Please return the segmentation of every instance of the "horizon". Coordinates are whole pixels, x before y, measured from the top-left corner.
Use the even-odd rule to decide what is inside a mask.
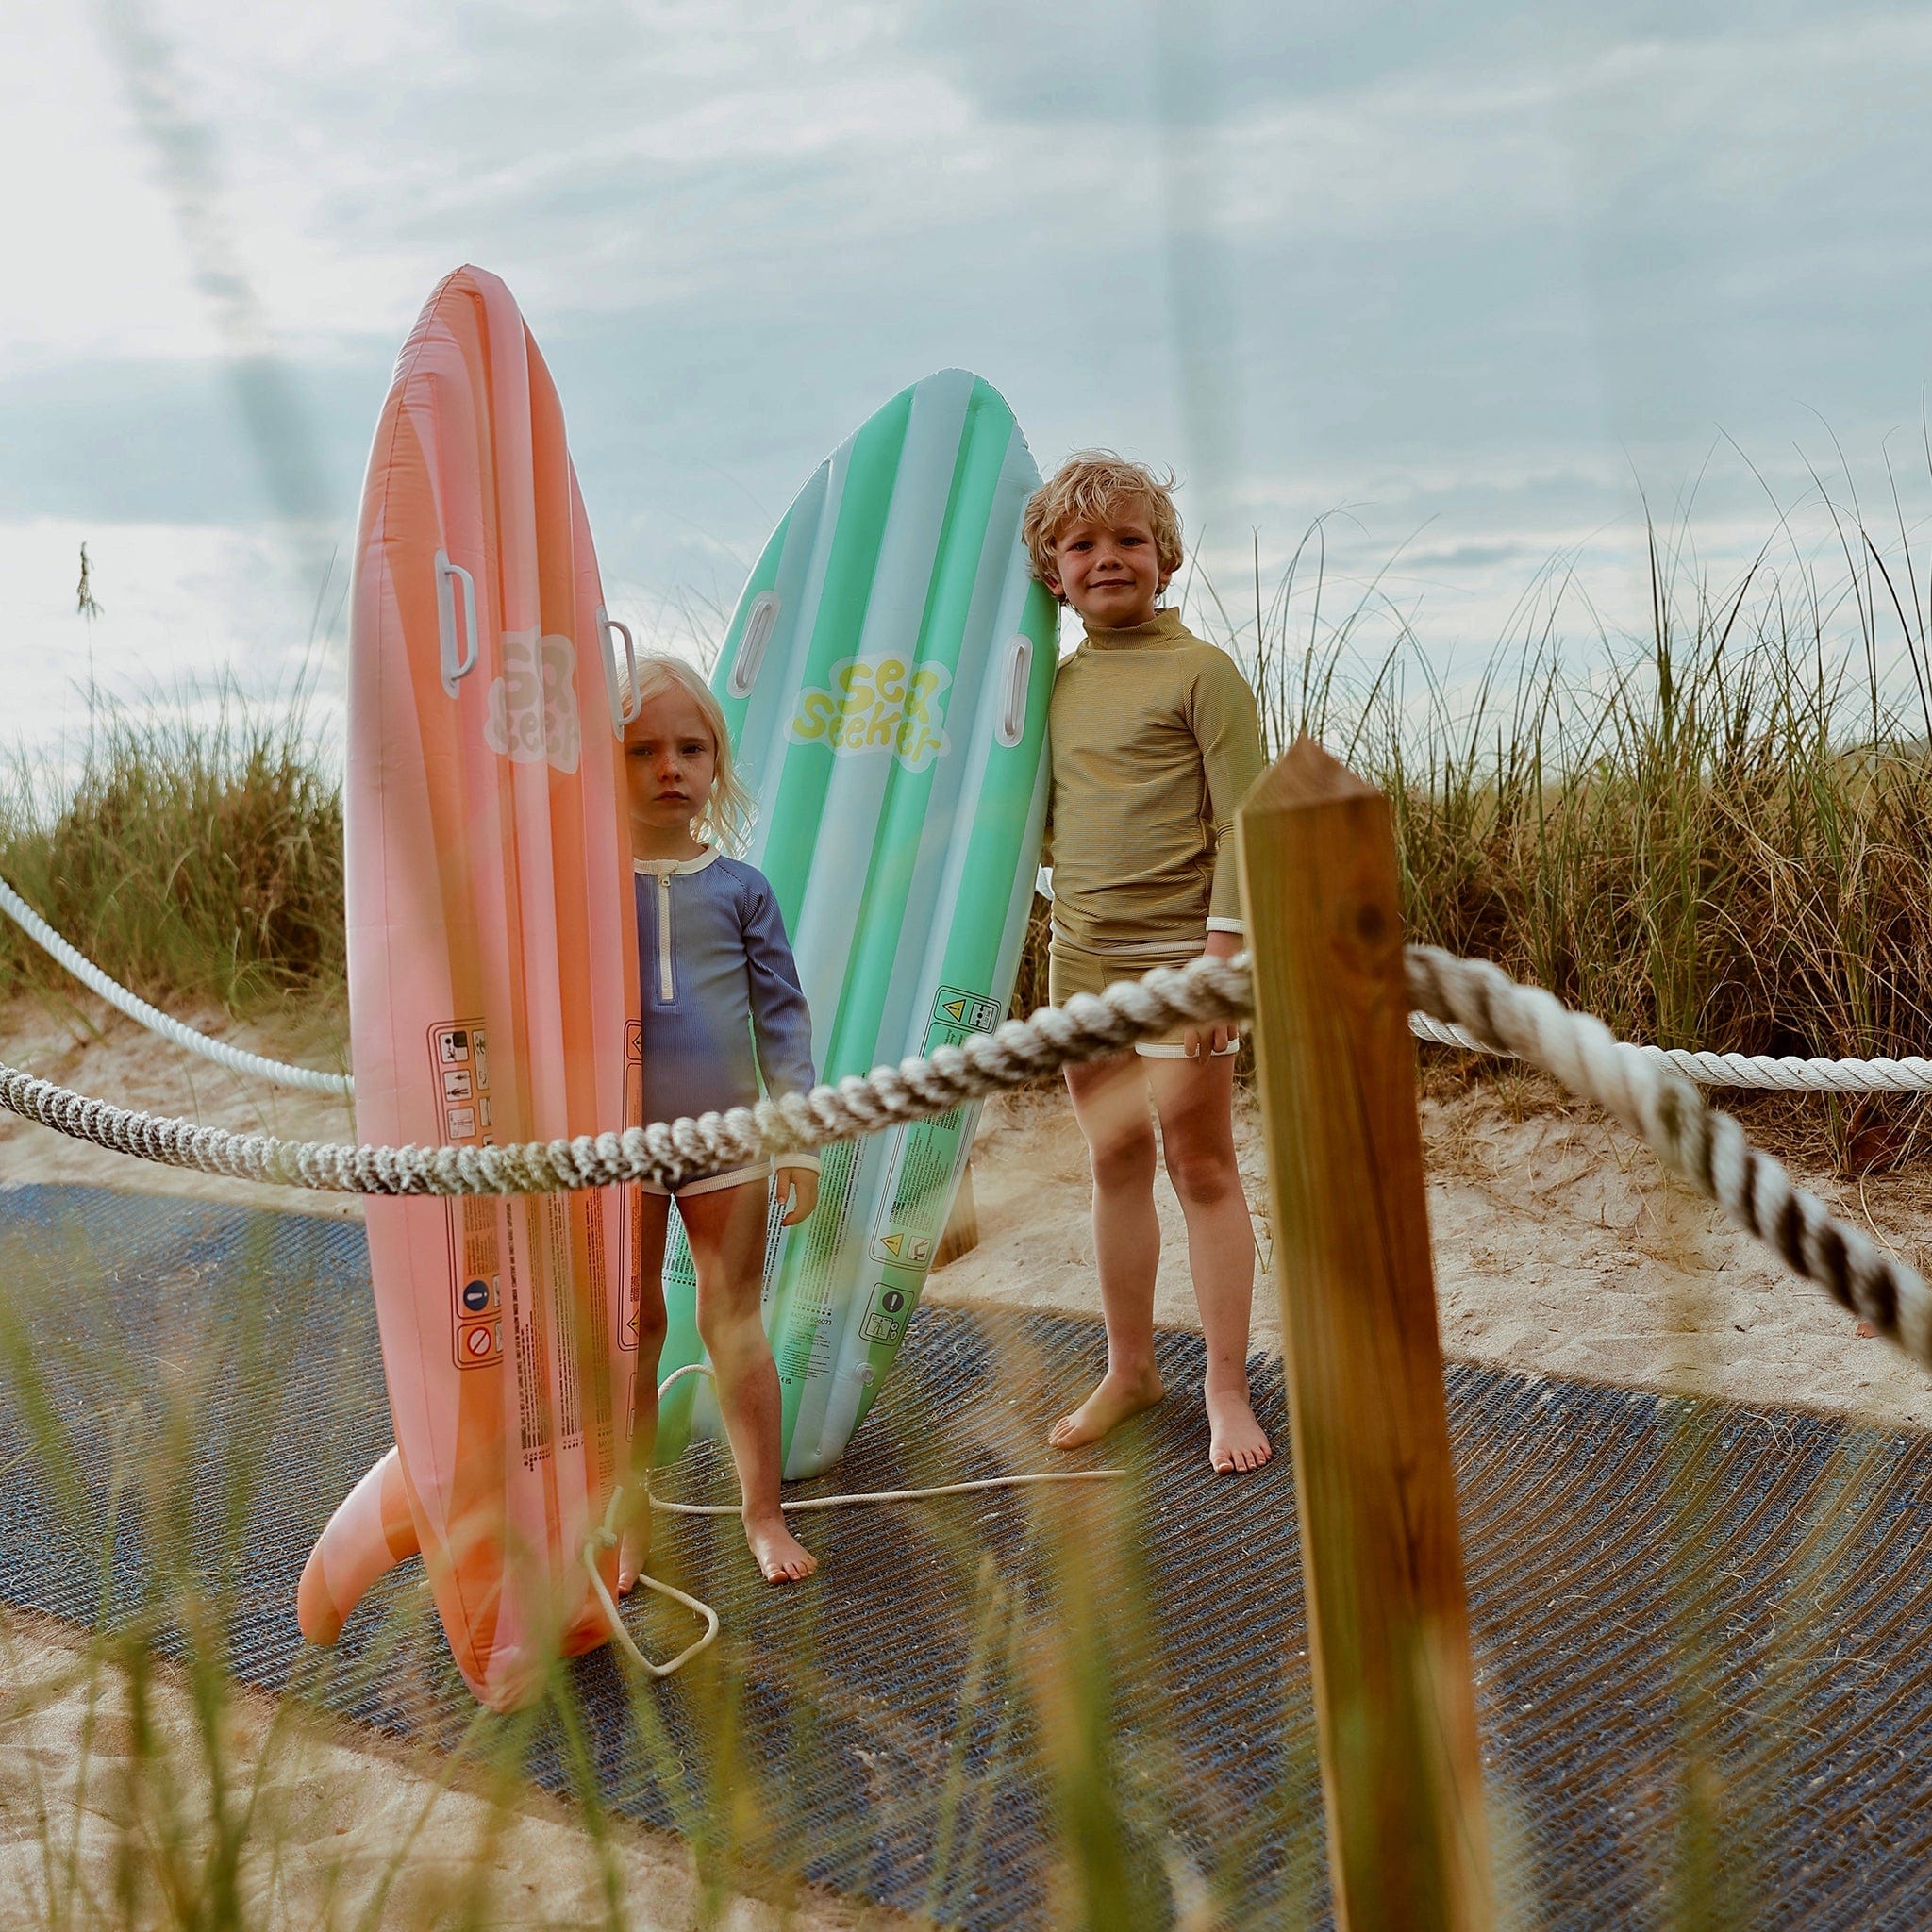
[[[89,668],[109,694],[220,682],[272,700],[320,631],[323,712],[340,683],[341,594],[364,456],[396,348],[439,275],[470,258],[508,280],[558,381],[612,608],[659,645],[718,628],[764,535],[817,462],[890,394],[937,366],[970,366],[1008,396],[1042,466],[1095,442],[1178,470],[1190,541],[1229,602],[1253,602],[1252,530],[1266,591],[1309,525],[1324,517],[1331,586],[1380,585],[1364,662],[1405,627],[1449,687],[1506,644],[1518,603],[1566,580],[1576,646],[1641,629],[1646,501],[1721,586],[1770,541],[1773,568],[1841,570],[1832,513],[1860,504],[1890,558],[1920,535],[1932,496],[1921,411],[1929,360],[1913,320],[1931,277],[1910,192],[1932,148],[1915,107],[1932,72],[1932,22],[1897,6],[1775,7],[1742,28],[1709,7],[1544,10],[1506,3],[1425,21],[1377,4],[1338,24],[1313,6],[1102,7],[1057,36],[1010,0],[961,16],[928,0],[761,8],[723,0],[638,10],[582,4],[544,16],[356,6],[323,25],[287,8],[233,22],[206,0],[109,0],[100,12],[13,11],[22,57],[0,85],[16,178],[37,184],[7,216],[16,274],[0,324],[0,564],[15,590],[10,741],[44,751],[78,724]],[[81,541],[100,615],[74,608]]]

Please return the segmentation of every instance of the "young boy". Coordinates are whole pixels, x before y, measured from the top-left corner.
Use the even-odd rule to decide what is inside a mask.
[[[1053,912],[1049,979],[1052,1003],[1165,966],[1241,952],[1243,931],[1231,829],[1237,803],[1262,770],[1257,706],[1233,659],[1190,633],[1159,598],[1183,559],[1180,525],[1169,488],[1145,468],[1100,451],[1072,457],[1029,502],[1022,530],[1038,577],[1082,619],[1086,637],[1058,671],[1050,710],[1052,777],[1049,832]],[[1068,1069],[1066,1081],[1091,1161],[1095,1249],[1108,1341],[1108,1372],[1090,1396],[1049,1432],[1052,1446],[1069,1450],[1092,1442],[1163,1394],[1155,1360],[1153,1308],[1160,1234],[1153,1192],[1157,1151],[1148,1101],[1159,1124],[1161,1153],[1186,1218],[1190,1265],[1208,1351],[1205,1396],[1214,1469],[1243,1473],[1269,1461],[1273,1450],[1249,1404],[1246,1370],[1255,1247],[1232,1136],[1235,1027],[1219,1024],[1141,1044],[1135,1053]]]

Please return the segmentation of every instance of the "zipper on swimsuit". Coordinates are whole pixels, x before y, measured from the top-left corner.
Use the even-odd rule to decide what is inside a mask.
[[[671,936],[672,903],[670,872],[667,868],[657,873],[658,908],[658,995],[660,1002],[669,1005],[676,1000]]]

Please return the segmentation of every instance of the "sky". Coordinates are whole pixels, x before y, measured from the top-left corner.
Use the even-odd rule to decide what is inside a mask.
[[[897,388],[940,366],[971,366],[1008,395],[1042,466],[1094,443],[1174,468],[1200,565],[1238,615],[1323,519],[1331,613],[1367,595],[1364,651],[1401,626],[1446,675],[1496,648],[1551,567],[1574,584],[1562,622],[1580,635],[1641,626],[1646,508],[1723,584],[1770,541],[1775,568],[1831,556],[1830,506],[1857,502],[1895,549],[1889,471],[1913,542],[1932,501],[1922,414],[1932,358],[1930,13],[1909,6],[1466,0],[1453,8],[1366,0],[1092,0],[1075,10],[1010,0],[580,0],[580,4],[164,0],[0,0],[0,575],[12,596],[0,644],[0,743],[55,744],[84,711],[84,686],[178,694],[225,677],[252,694],[285,693],[308,663],[325,736],[341,681],[341,598],[365,455],[396,351],[439,275],[470,259],[508,281],[557,377],[612,607],[651,641],[692,645],[717,633],[764,535],[818,460]],[[98,615],[75,608],[83,541]]]

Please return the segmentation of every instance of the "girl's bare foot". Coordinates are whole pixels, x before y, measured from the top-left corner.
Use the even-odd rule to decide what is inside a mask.
[[[771,1518],[744,1519],[746,1541],[766,1580],[774,1585],[801,1581],[817,1571],[818,1559],[792,1537],[781,1514]]]
[[[1222,1473],[1246,1473],[1260,1467],[1272,1459],[1272,1447],[1244,1393],[1206,1391],[1205,1402],[1210,1424],[1209,1461],[1214,1469]]]
[[[1150,1364],[1143,1374],[1132,1376],[1110,1369],[1083,1404],[1053,1424],[1047,1440],[1051,1446],[1067,1452],[1098,1441],[1126,1419],[1158,1403],[1164,1391],[1158,1371]]]

